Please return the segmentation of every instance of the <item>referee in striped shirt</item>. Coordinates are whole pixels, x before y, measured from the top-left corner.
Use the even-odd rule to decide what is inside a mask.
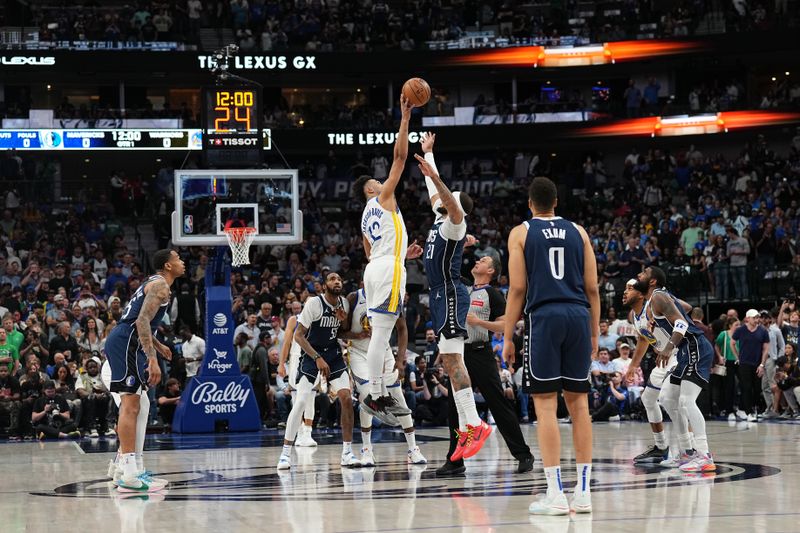
[[[470,308],[467,317],[468,338],[465,345],[464,360],[472,385],[480,390],[511,453],[519,461],[517,473],[532,471],[534,458],[523,437],[518,419],[513,407],[504,395],[491,342],[492,332],[502,332],[504,326],[505,300],[503,294],[490,284],[493,278],[499,275],[501,267],[499,259],[489,256],[484,256],[477,262],[472,270],[474,284],[470,289]],[[456,434],[458,415],[452,392],[449,390],[448,401],[449,407],[450,447],[445,464],[435,471],[438,476],[459,475],[466,471],[463,460],[451,462],[450,458],[456,447]]]

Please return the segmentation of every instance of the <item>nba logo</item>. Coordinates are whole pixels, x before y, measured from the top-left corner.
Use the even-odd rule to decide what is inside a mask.
[[[185,215],[184,218],[184,225],[183,229],[185,234],[191,234],[193,231],[193,216],[191,215]]]

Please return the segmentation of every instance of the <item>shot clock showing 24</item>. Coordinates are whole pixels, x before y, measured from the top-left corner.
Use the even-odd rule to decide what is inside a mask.
[[[204,151],[208,165],[220,167],[251,166],[258,166],[262,161],[263,154],[262,119],[260,111],[260,90],[252,86],[223,84],[203,88],[204,110],[203,126],[204,130]]]

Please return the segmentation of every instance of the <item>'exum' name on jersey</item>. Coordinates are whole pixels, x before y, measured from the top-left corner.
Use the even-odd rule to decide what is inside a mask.
[[[589,307],[584,286],[584,242],[578,227],[572,222],[558,217],[546,218],[534,217],[523,223],[527,229],[524,251],[528,280],[525,312],[529,314],[542,305],[553,303],[573,303]]]
[[[408,244],[408,237],[402,215],[399,208],[394,212],[384,209],[380,204],[376,196],[368,201],[362,215],[361,230],[371,246],[369,260],[373,261],[382,257],[389,257],[404,263]]]

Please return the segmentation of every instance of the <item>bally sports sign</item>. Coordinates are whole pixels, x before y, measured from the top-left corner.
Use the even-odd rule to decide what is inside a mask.
[[[230,431],[259,430],[261,426],[259,413],[249,376],[241,374],[233,344],[233,335],[229,279],[229,266],[222,278],[227,281],[218,285],[214,275],[215,268],[210,265],[206,271],[206,352],[198,374],[189,381],[176,410],[173,426],[173,431],[188,433],[212,432],[222,427]]]
[[[195,405],[202,406],[204,414],[223,413],[236,413],[238,409],[243,409],[250,394],[251,390],[231,381],[226,384],[224,389],[220,389],[218,384],[213,381],[207,381],[198,384],[194,389],[191,396],[191,402]]]

